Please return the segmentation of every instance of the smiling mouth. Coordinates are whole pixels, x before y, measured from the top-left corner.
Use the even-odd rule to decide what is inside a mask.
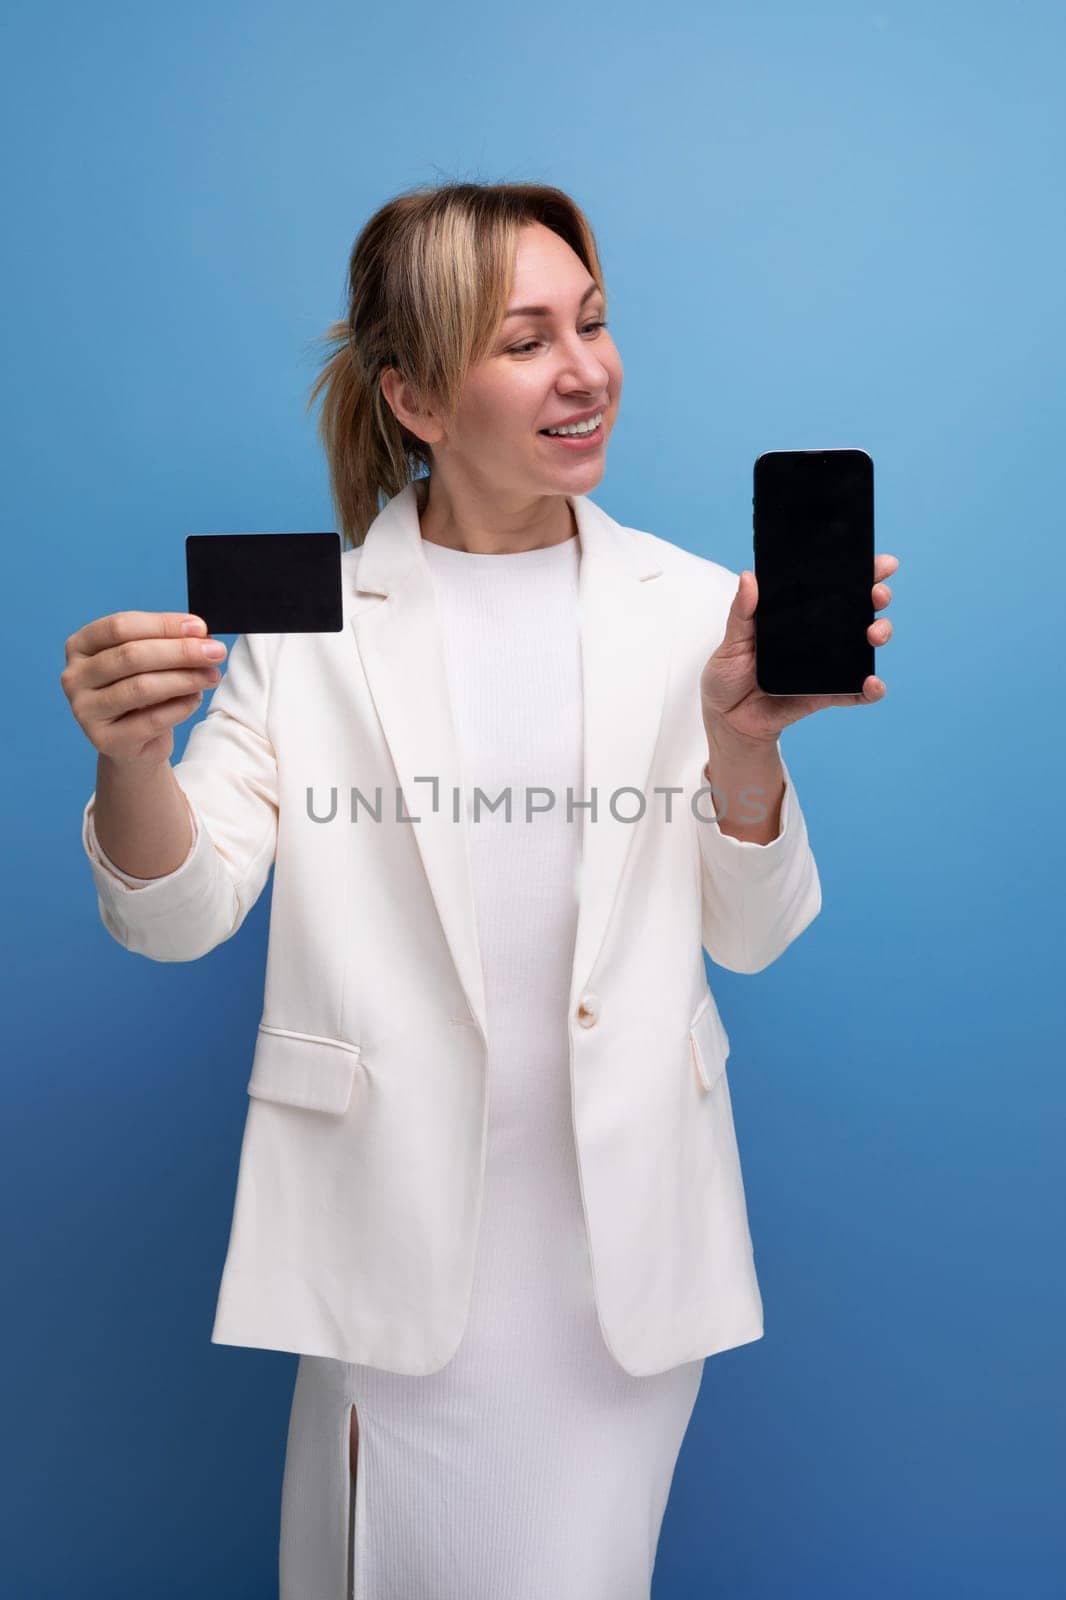
[[[538,430],[539,435],[557,444],[579,449],[593,447],[604,440],[604,422],[602,417],[596,428],[590,432],[567,434],[552,434],[545,430]]]

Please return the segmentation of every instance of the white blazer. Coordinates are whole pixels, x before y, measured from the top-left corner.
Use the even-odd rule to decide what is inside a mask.
[[[345,626],[337,633],[238,636],[205,717],[192,727],[175,775],[191,806],[195,841],[180,868],[139,888],[112,872],[95,839],[90,795],[81,826],[104,926],[123,947],[157,961],[194,961],[237,932],[274,868],[263,1008],[254,1048],[232,1223],[211,1342],[313,1354],[416,1376],[440,1370],[457,1350],[467,1318],[479,1225],[488,1105],[486,1008],[466,833],[469,806],[413,484],[377,515],[362,546],[341,554]],[[730,1044],[707,980],[703,952],[728,970],[755,974],[776,959],[821,910],[820,881],[787,765],[780,835],[761,846],[721,833],[706,780],[699,674],[722,637],[738,574],[647,532],[620,525],[586,496],[571,496],[579,534],[584,728],[584,847],[569,1005],[572,1118],[598,1318],[608,1350],[630,1375],[645,1376],[760,1338],[763,1322],[726,1071]]]

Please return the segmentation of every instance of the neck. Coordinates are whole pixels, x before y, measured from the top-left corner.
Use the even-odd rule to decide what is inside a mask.
[[[576,516],[566,495],[548,496],[511,514],[504,510],[490,518],[476,513],[470,516],[457,514],[455,506],[433,488],[433,474],[416,482],[416,495],[421,535],[425,541],[474,554],[511,554],[554,546],[577,536]]]

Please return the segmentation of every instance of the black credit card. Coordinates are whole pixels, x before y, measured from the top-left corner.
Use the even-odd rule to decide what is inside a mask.
[[[335,532],[305,532],[190,535],[186,537],[188,612],[202,618],[211,634],[310,632],[337,632],[343,628],[340,534]]]

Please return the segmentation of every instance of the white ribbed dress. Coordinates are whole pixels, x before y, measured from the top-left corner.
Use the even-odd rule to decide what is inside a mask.
[[[649,1600],[655,1554],[674,1469],[700,1385],[704,1360],[638,1379],[621,1370],[605,1346],[596,1316],[573,1137],[567,1029],[583,811],[566,821],[566,789],[582,798],[582,683],[577,603],[580,544],[577,534],[561,544],[514,554],[465,553],[422,540],[436,592],[462,760],[489,1034],[490,1115],[482,1224],[468,1327],[455,1357],[438,1373],[412,1377],[306,1354],[299,1361],[289,1427],[281,1508],[280,1600]],[[356,1495],[349,1506],[349,1407],[355,1405],[360,1426]],[[526,789],[550,788],[556,807],[525,820]],[[513,813],[472,809],[476,787],[493,800],[510,787]]]

